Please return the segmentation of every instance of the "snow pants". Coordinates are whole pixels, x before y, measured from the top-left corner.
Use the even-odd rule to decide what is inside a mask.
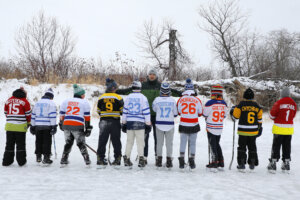
[[[156,130],[156,126],[155,124],[156,120],[156,116],[154,115],[153,117],[151,114],[151,120],[153,133],[154,141],[154,146],[155,156],[156,154],[156,150],[157,148],[156,149],[157,143]],[[145,133],[145,142],[144,153],[144,157],[148,157],[148,145],[149,137],[150,133]]]
[[[127,130],[127,140],[125,154],[128,157],[126,158],[130,158],[131,153],[135,138],[136,138],[137,148],[138,155],[139,157],[144,155],[145,137],[145,130],[143,129],[139,129],[141,130]]]
[[[237,160],[239,165],[244,164],[246,164],[247,156],[246,152],[248,147],[248,164],[254,163],[253,164],[256,166],[258,166],[258,159],[256,143],[256,136],[245,136],[239,135],[238,144],[238,151]]]
[[[65,140],[66,144],[65,144],[63,153],[65,154],[69,154],[71,151],[74,141],[75,139],[77,144],[77,145],[80,151],[83,156],[87,154],[88,154],[87,147],[86,149],[85,142],[85,136],[83,130],[75,130],[77,131],[69,130],[64,130]]]
[[[285,161],[286,159],[289,160],[291,159],[291,155],[290,157],[291,151],[291,143],[292,135],[280,135],[274,134],[273,139],[272,149],[271,158],[273,159],[277,159],[277,162],[280,158],[280,150],[282,146],[282,160]]]
[[[196,145],[197,133],[185,134],[187,133],[180,133],[180,157],[184,157],[186,148],[187,141],[189,143],[189,147],[188,145],[189,151],[189,157],[194,157],[196,152]]]
[[[48,129],[43,130],[39,130],[37,129],[35,136],[36,136],[36,140],[35,145],[36,145],[35,154],[39,155],[43,154],[44,155],[49,155],[50,157],[51,153],[52,137],[52,135],[50,133],[50,128]]]
[[[157,156],[162,156],[163,152],[164,138],[166,142],[166,151],[167,157],[172,157],[173,149],[173,142],[174,132],[174,128],[168,131],[163,131],[157,128],[156,128],[157,146],[156,153],[157,151]]]
[[[114,150],[114,157],[117,158],[122,156],[121,151],[122,147],[121,142],[121,128],[120,119],[101,119],[99,123],[99,127],[100,131],[98,143],[97,155],[101,158],[105,158],[106,148],[106,146],[110,135],[111,140]]]
[[[12,164],[14,162],[15,150],[15,144],[16,146],[16,159],[19,165],[20,166],[21,166],[25,165],[27,161],[26,158],[26,132],[15,132],[7,131],[6,134],[6,142],[5,151],[4,153],[2,165],[4,166],[8,166]]]
[[[221,147],[220,145],[220,141],[221,135],[215,135],[209,132],[207,132],[208,141],[211,152],[211,161],[214,162],[223,162],[224,160]]]

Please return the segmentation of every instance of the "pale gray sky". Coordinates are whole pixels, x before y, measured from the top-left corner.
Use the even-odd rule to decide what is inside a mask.
[[[208,65],[213,57],[209,48],[209,36],[197,27],[200,18],[197,13],[197,9],[199,5],[209,0],[0,0],[0,57],[9,57],[15,54],[15,49],[14,36],[17,29],[23,24],[30,20],[39,10],[43,9],[47,15],[55,16],[61,24],[66,24],[70,26],[74,35],[77,39],[76,53],[80,56],[87,57],[101,57],[104,62],[113,57],[115,51],[126,53],[128,57],[141,61],[143,58],[135,44],[137,31],[142,27],[144,21],[152,18],[155,22],[159,23],[163,19],[168,19],[172,20],[181,35],[186,49],[192,56],[198,65]],[[249,24],[251,28],[255,28],[258,32],[265,33],[276,29],[285,28],[291,31],[300,31],[300,0],[241,0],[240,5],[245,11],[250,11]]]

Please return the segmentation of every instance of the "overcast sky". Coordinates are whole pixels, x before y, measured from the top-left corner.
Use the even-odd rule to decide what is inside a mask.
[[[213,58],[212,54],[209,48],[209,36],[197,27],[200,19],[196,11],[202,3],[208,2],[208,0],[0,0],[0,57],[9,57],[15,54],[15,49],[14,36],[17,29],[23,24],[27,22],[42,9],[48,15],[57,17],[59,23],[71,26],[73,35],[77,38],[76,52],[79,56],[88,57],[101,57],[104,62],[114,57],[114,52],[118,51],[122,53],[126,53],[129,58],[132,58],[141,62],[143,58],[139,49],[135,46],[136,38],[136,34],[141,28],[144,21],[152,18],[155,23],[159,23],[164,19],[169,19],[173,21],[178,31],[182,36],[184,46],[194,59],[197,65],[208,65]],[[250,12],[249,23],[250,27],[261,33],[267,33],[272,30],[285,28],[291,31],[300,31],[300,0],[241,0],[240,5],[244,10]]]

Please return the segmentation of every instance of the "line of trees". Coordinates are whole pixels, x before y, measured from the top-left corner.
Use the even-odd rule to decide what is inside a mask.
[[[180,80],[190,77],[198,81],[219,78],[237,77],[242,76],[260,79],[278,79],[299,80],[300,74],[300,32],[293,33],[284,29],[272,31],[265,36],[250,30],[247,23],[248,15],[239,6],[239,0],[212,0],[200,6],[198,10],[200,30],[206,32],[211,42],[211,47],[218,62],[211,66],[199,66],[193,62],[183,44],[180,33],[171,22],[165,21],[161,24],[156,24],[151,20],[145,22],[143,26],[138,32],[136,38],[136,44],[144,54],[145,60],[144,66],[137,66],[135,62],[124,54],[117,52],[109,62],[104,64],[100,60],[81,58],[75,55],[74,50],[77,44],[70,27],[61,25],[55,17],[48,17],[42,10],[27,23],[20,27],[15,36],[17,55],[8,60],[0,60],[0,77],[11,78],[21,78],[25,77],[43,82],[62,82],[70,80],[78,82],[98,82],[107,76],[112,76],[119,80],[121,84],[128,84],[132,79],[145,76],[149,68],[155,67],[163,74],[162,79],[175,80]]]

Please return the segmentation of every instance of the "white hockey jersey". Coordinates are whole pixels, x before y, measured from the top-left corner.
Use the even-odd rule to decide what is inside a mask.
[[[32,111],[32,115],[31,122],[32,126],[55,126],[57,121],[57,109],[55,104],[54,101],[47,98],[43,98],[37,102],[34,107]]]
[[[203,116],[206,118],[206,125],[207,131],[215,135],[221,135],[223,128],[223,121],[227,114],[227,105],[225,101],[223,100],[209,100],[205,105]]]
[[[182,93],[183,96],[179,99],[177,103],[178,113],[181,116],[180,121],[180,125],[183,126],[188,127],[192,127],[198,125],[198,117],[202,116],[203,112],[202,102],[201,101],[198,97],[194,96],[192,96],[194,93],[194,91],[188,90]]]
[[[78,129],[83,129],[85,124],[85,121],[90,121],[90,112],[91,108],[87,100],[79,98],[71,98],[66,100],[62,103],[60,110],[60,115],[65,118],[64,119],[64,123],[63,121],[64,128],[67,127],[67,129],[77,130]]]
[[[147,99],[144,95],[139,92],[134,92],[130,94],[125,98],[125,100],[123,110],[122,123],[126,124],[128,122],[142,122],[148,124],[152,123],[151,122],[150,115],[150,111],[149,104]]]
[[[174,119],[178,114],[176,103],[176,101],[171,97],[156,97],[152,105],[153,111],[156,112],[156,120],[155,124],[157,128],[163,131],[167,131],[171,130],[174,126]]]

